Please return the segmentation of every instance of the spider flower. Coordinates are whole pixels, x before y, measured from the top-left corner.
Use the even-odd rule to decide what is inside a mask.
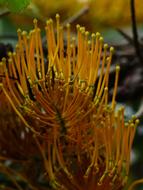
[[[108,99],[108,93],[109,73],[113,52],[113,46],[109,49],[107,44],[104,44],[103,39],[99,33],[93,34],[90,36],[88,31],[83,27],[77,26],[77,38],[72,37],[69,23],[64,31],[60,23],[60,17],[56,14],[56,23],[55,27],[52,19],[48,20],[45,27],[47,43],[47,51],[46,58],[43,51],[40,30],[37,24],[37,20],[34,18],[34,29],[28,33],[24,31],[18,30],[18,43],[14,53],[9,53],[9,60],[3,58],[0,64],[0,74],[5,76],[0,86],[12,107],[23,122],[34,134],[36,142],[43,158],[46,174],[52,188],[67,190],[121,190],[126,184],[129,172],[130,158],[130,153],[135,133],[136,127],[139,121],[134,116],[127,122],[124,121],[124,107],[115,112],[116,100],[115,101],[120,68],[116,65],[116,71],[113,95],[109,104]],[[37,121],[38,127],[31,123],[24,117],[29,117]],[[66,47],[64,42],[66,32]]]

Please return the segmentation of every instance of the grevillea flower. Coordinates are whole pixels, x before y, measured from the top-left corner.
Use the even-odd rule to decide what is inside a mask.
[[[47,57],[44,56],[41,39],[40,29],[37,25],[37,19],[34,20],[34,29],[28,33],[24,31],[18,30],[18,36],[19,40],[14,53],[9,53],[9,60],[3,58],[0,64],[0,74],[6,77],[2,79],[0,86],[3,92],[11,105],[26,127],[30,129],[34,134],[36,142],[43,158],[46,174],[52,188],[64,190],[121,190],[126,184],[129,172],[130,158],[130,153],[135,133],[136,127],[139,121],[134,115],[128,122],[124,122],[124,107],[115,112],[116,100],[115,101],[120,67],[116,66],[115,84],[112,99],[110,103],[108,101],[108,94],[109,72],[111,62],[114,49],[112,47],[108,51],[108,45],[103,43],[103,39],[98,32],[90,36],[84,27],[77,26],[77,40],[71,35],[69,23],[66,28],[66,48],[64,44],[63,28],[60,24],[60,20],[59,15],[56,15],[56,24],[55,28],[52,19],[48,20],[45,26],[47,42]],[[36,123],[31,123],[26,117],[32,118]]]

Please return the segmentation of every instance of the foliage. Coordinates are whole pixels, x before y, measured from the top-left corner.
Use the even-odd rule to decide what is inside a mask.
[[[30,2],[30,0],[0,0],[0,4],[1,6],[5,6],[12,12],[19,12],[26,8],[28,6]]]

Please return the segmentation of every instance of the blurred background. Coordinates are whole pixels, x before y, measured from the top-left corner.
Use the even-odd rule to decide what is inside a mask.
[[[78,14],[82,12],[81,16],[77,17],[73,23],[76,25],[77,23],[85,26],[88,31],[94,32],[98,31],[104,34],[106,40],[110,41],[110,42],[114,41],[121,42],[122,39],[120,35],[116,32],[115,28],[122,28],[130,33],[131,26],[130,7],[130,0],[115,0],[117,1],[110,0],[99,0],[101,1],[93,0],[72,0],[68,1],[64,0],[31,0],[31,1],[27,8],[21,11],[18,15],[16,11],[15,11],[1,18],[0,23],[0,35],[7,34],[15,34],[16,29],[20,27],[26,29],[31,27],[32,20],[36,17],[40,22],[44,26],[46,20],[50,17],[54,18],[56,13],[59,13],[61,17],[61,21],[64,22]],[[135,0],[136,13],[136,17],[139,29],[140,31],[142,27],[143,15],[143,4],[142,0]],[[1,6],[0,13],[4,12],[4,8]],[[88,6],[88,11],[84,11]]]
[[[5,52],[13,49],[17,41],[17,29],[20,28],[23,30],[29,30],[32,28],[33,18],[38,18],[42,31],[44,31],[45,22],[48,18],[55,18],[56,13],[60,13],[61,21],[64,25],[69,22],[73,24],[73,34],[75,30],[76,23],[86,27],[87,30],[91,32],[100,32],[104,38],[104,41],[115,47],[115,54],[113,58],[113,65],[110,78],[114,77],[114,64],[120,64],[122,68],[121,71],[117,99],[119,103],[117,107],[124,104],[126,108],[125,116],[127,120],[131,115],[135,114],[140,117],[140,124],[137,130],[132,152],[131,157],[132,164],[131,171],[130,181],[143,177],[143,114],[143,43],[143,0],[134,0],[135,15],[138,39],[137,40],[139,48],[139,54],[137,53],[136,40],[133,31],[133,22],[131,18],[132,13],[131,10],[131,0],[69,0],[31,0],[30,4],[25,9],[18,12],[15,10],[10,10],[0,2],[0,53],[1,59],[5,54]],[[113,85],[111,81],[110,88],[111,95]],[[139,186],[138,189],[143,189],[143,186]],[[43,39],[44,37],[44,32],[43,33]]]

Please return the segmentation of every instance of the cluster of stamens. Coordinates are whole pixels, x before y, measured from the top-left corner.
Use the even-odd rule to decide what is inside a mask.
[[[117,87],[120,67],[116,65],[116,70],[113,95],[110,104],[108,102],[108,87],[110,66],[114,49],[112,47],[108,51],[108,45],[103,43],[103,39],[99,33],[93,34],[90,36],[88,31],[83,27],[77,26],[77,42],[75,37],[72,37],[69,23],[65,30],[60,24],[60,20],[59,15],[56,15],[56,24],[55,28],[52,19],[48,20],[45,27],[47,42],[47,55],[44,55],[40,30],[37,25],[37,20],[34,18],[34,29],[28,33],[24,31],[18,30],[18,43],[14,53],[9,53],[9,60],[3,58],[0,64],[0,74],[4,76],[1,81],[0,87],[11,105],[26,127],[30,129],[34,133],[36,142],[41,152],[44,162],[47,175],[52,187],[54,188],[72,190],[98,190],[102,189],[107,190],[113,189],[118,190],[125,184],[129,173],[130,153],[135,133],[136,127],[139,121],[134,117],[126,123],[124,120],[124,107],[115,112]],[[36,120],[38,126],[34,126],[26,120],[27,116]],[[66,32],[66,48],[64,42],[64,36]],[[44,134],[40,133],[44,128]]]

